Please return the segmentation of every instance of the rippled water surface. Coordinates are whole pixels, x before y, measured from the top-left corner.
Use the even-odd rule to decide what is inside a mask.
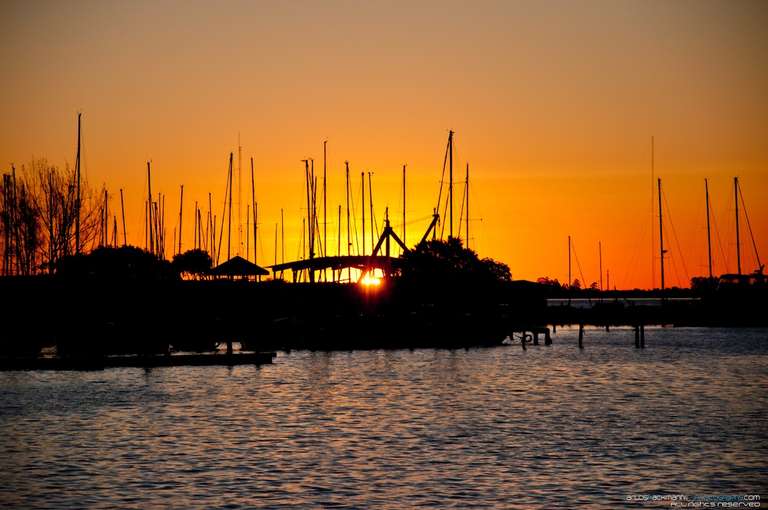
[[[575,330],[559,330],[552,346],[457,350],[280,353],[273,366],[253,367],[182,367],[145,370],[128,368],[91,372],[13,372],[0,374],[0,507],[91,507],[269,507],[411,508],[416,507],[572,508],[584,503],[603,508],[621,507],[629,494],[768,494],[768,330],[652,329],[646,333],[648,348],[635,351],[630,330],[587,330],[583,352],[576,347]]]

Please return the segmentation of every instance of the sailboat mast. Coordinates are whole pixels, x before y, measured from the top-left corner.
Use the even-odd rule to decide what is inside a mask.
[[[658,199],[659,221],[660,262],[660,276],[661,290],[663,291],[665,288],[664,256],[665,251],[663,241],[663,218],[661,188],[661,180],[659,177],[657,182],[658,190]]]
[[[571,236],[568,236],[568,288],[572,287],[571,286]]]
[[[603,289],[603,280],[602,259],[602,250],[601,241],[598,241],[599,261],[599,269],[600,275],[599,279],[600,291],[604,290]]]
[[[280,238],[281,236],[281,263],[285,263],[285,248],[284,225],[284,210],[285,209],[281,208],[281,219],[280,223],[281,233]]]
[[[740,242],[739,212],[738,202],[739,204],[738,189],[738,177],[734,177],[734,189],[735,211],[736,240],[737,268],[737,274],[741,274],[741,265]]]
[[[178,253],[181,254],[182,252],[182,233],[183,231],[182,226],[182,222],[183,214],[182,216],[183,208],[183,192],[184,188],[183,183],[180,187],[180,200],[179,223],[178,247]]]
[[[453,135],[453,131],[449,131],[449,212],[449,238],[453,236]]]
[[[465,189],[466,213],[466,227],[465,240],[466,248],[470,249],[469,248],[469,212],[469,163],[466,164]]]
[[[347,222],[346,220],[347,228],[347,255],[350,256],[351,254],[350,223],[350,219],[349,196],[350,192],[349,181],[349,165],[348,161],[345,161],[346,175],[346,212]]]
[[[372,189],[372,172],[368,171],[368,176],[369,201],[370,217],[370,235],[372,247],[371,248],[371,252],[372,254],[375,247],[375,238],[374,229],[375,227],[373,210]]]
[[[121,207],[122,222],[123,232],[123,236],[124,240],[123,245],[127,245],[127,238],[126,229],[125,216],[124,201],[123,194],[123,190],[122,188],[120,189]]]
[[[711,246],[710,214],[710,202],[708,188],[708,181],[705,177],[705,187],[706,209],[707,240],[708,264],[709,278],[712,279],[713,277]]]
[[[236,254],[240,254],[242,239],[242,168],[241,164],[242,158],[242,148],[240,138],[240,133],[238,133],[238,185],[237,214],[237,218],[238,240]]]
[[[306,219],[308,220],[310,213],[311,215],[310,192],[310,182],[309,165],[309,161],[310,160],[306,159],[301,161],[303,161],[305,165],[305,187],[306,199],[307,215]],[[309,221],[302,221],[302,237],[306,238],[310,234],[305,233],[304,229],[308,227]],[[302,242],[302,257],[306,257],[306,241],[305,238]]]
[[[403,238],[403,242],[407,247],[406,228],[406,169],[407,165],[404,163],[402,174],[403,177],[402,182],[403,204],[403,227],[402,234]]]
[[[655,281],[655,243],[654,234],[655,212],[654,196],[655,178],[655,146],[654,135],[651,138],[651,178],[650,199],[651,197],[650,206],[650,214],[651,220],[650,224],[651,254],[651,288],[653,288]]]
[[[76,254],[80,255],[80,227],[81,205],[81,113],[78,113],[77,130],[76,168],[76,202],[75,207],[76,211],[75,218],[75,242]]]
[[[365,238],[366,240],[365,233],[365,177],[364,172],[361,172],[361,192],[362,200],[361,204],[362,216],[362,255],[365,256]]]
[[[149,241],[149,247],[150,253],[155,254],[154,239],[153,208],[152,204],[151,181],[151,162],[148,160],[147,165],[148,202],[148,210],[147,225]]]
[[[233,155],[234,154],[230,153],[229,164],[229,173],[228,177],[229,183],[228,211],[228,231],[227,260],[231,260],[231,224],[232,202],[232,185],[233,163]]]
[[[316,224],[316,181],[314,171],[314,160],[310,158],[310,179],[309,183],[310,187],[310,212],[308,216],[308,229],[309,239],[308,237],[309,245],[309,257],[314,258]],[[314,272],[310,270],[311,281],[315,281],[313,279]]]
[[[325,255],[328,256],[329,252],[327,241],[327,139],[323,143],[323,246]]]
[[[254,258],[254,264],[258,263],[257,262],[257,255],[258,251],[257,246],[257,206],[255,200],[255,189],[254,168],[254,164],[252,156],[250,159],[251,167],[251,179],[252,197],[253,225],[253,236]]]

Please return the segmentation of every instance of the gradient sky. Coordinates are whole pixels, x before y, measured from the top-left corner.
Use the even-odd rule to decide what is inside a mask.
[[[144,245],[142,225],[146,159],[153,162],[153,190],[167,193],[168,225],[177,223],[179,184],[185,185],[184,249],[192,247],[192,203],[214,193],[216,214],[220,216],[229,151],[236,151],[239,132],[243,151],[243,217],[251,186],[247,158],[254,156],[260,217],[259,263],[273,262],[274,226],[285,207],[287,259],[297,256],[303,213],[303,157],[322,161],[322,140],[329,140],[329,241],[335,254],[336,208],[343,198],[343,161],[349,159],[357,191],[360,171],[374,171],[374,203],[380,220],[387,204],[399,219],[401,164],[408,162],[408,243],[424,231],[435,204],[448,129],[456,130],[457,182],[468,160],[471,167],[471,247],[509,264],[514,278],[567,278],[567,235],[572,235],[585,280],[599,280],[597,242],[602,241],[604,266],[618,288],[651,285],[651,136],[655,137],[655,166],[671,209],[668,284],[686,285],[688,277],[707,271],[703,179],[709,177],[713,209],[721,243],[714,237],[715,272],[735,271],[732,177],[739,174],[761,257],[768,258],[768,8],[765,1],[644,1],[560,2],[230,2],[5,1],[0,4],[0,120],[0,165],[4,172],[42,157],[61,167],[74,161],[77,111],[84,115],[84,168],[92,185],[105,183],[114,195],[125,189],[129,242]],[[742,248],[744,270],[756,267],[747,231]]]

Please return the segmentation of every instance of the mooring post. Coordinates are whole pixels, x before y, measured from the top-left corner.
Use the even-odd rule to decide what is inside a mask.
[[[226,354],[229,356],[233,354],[233,347],[231,339],[229,340],[227,340],[227,347]]]
[[[526,337],[524,331],[521,335],[521,345],[523,350],[527,350],[526,341]]]
[[[555,334],[556,334],[557,330],[557,325],[553,323],[552,333]]]
[[[583,348],[584,325],[579,323],[579,325],[578,345],[580,349],[584,349]]]
[[[545,345],[551,345],[552,343],[550,332],[550,330],[549,328],[545,328]]]
[[[642,322],[640,325],[640,348],[645,348],[645,342],[644,325]]]
[[[635,325],[634,327],[635,341],[635,348],[640,348],[640,330],[639,325]]]
[[[539,345],[539,334],[537,330],[534,330],[533,333],[533,344],[535,345]]]
[[[605,331],[608,332],[610,331],[610,327],[609,324],[606,323],[605,326]]]

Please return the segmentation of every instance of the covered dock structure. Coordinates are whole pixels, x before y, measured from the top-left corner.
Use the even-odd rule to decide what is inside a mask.
[[[360,279],[369,273],[379,269],[386,278],[400,271],[402,264],[402,258],[381,255],[349,255],[347,256],[337,256],[317,257],[288,262],[269,266],[276,278],[283,275],[286,270],[291,270],[293,277],[293,282],[302,281],[314,282],[319,281],[331,281],[335,282],[352,281],[352,270],[359,271]]]
[[[267,276],[271,273],[267,270],[239,256],[236,256],[211,269],[209,274],[216,278],[227,278],[232,279],[236,278],[245,279],[254,279],[258,280],[262,276]]]

